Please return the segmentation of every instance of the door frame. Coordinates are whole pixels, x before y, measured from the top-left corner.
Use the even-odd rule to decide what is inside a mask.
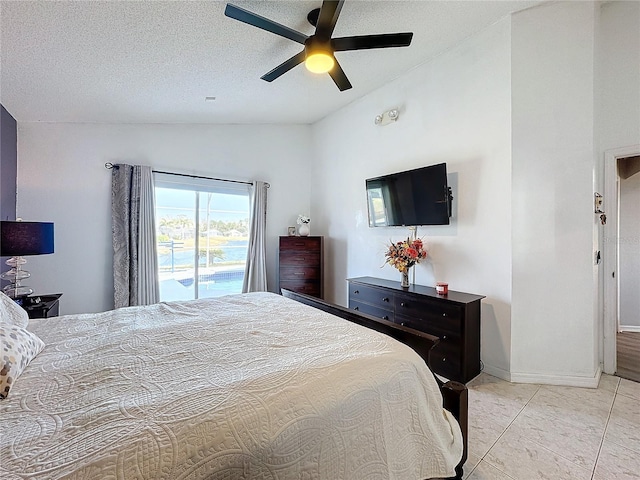
[[[603,371],[608,374],[614,374],[617,368],[617,356],[616,339],[619,321],[618,315],[619,301],[618,252],[619,188],[619,178],[617,164],[619,159],[634,156],[640,155],[640,144],[605,151],[604,166],[604,203],[603,208],[607,215],[607,222],[605,226],[603,239],[604,245],[603,265],[604,269],[604,290],[603,297],[604,303],[603,322]]]

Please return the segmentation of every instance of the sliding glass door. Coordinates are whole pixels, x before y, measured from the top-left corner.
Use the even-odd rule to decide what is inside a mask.
[[[234,293],[241,293],[248,248],[249,210],[249,186],[245,184],[210,180],[164,174],[155,174],[156,214],[160,292],[161,301],[214,297]]]

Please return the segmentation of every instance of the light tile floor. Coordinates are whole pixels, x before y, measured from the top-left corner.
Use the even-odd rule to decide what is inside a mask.
[[[465,478],[469,480],[617,480],[640,479],[640,383],[608,375],[602,375],[598,389],[510,383],[483,373],[469,384],[469,457],[465,465]]]

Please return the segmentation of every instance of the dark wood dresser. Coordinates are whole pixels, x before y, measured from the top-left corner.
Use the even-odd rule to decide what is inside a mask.
[[[431,364],[433,371],[448,379],[466,383],[480,373],[480,303],[484,296],[453,291],[449,290],[448,295],[437,295],[435,288],[417,285],[412,285],[408,288],[402,288],[399,282],[369,277],[349,278],[349,308],[439,337],[441,342],[433,348],[431,355]]]
[[[323,280],[323,252],[324,246],[323,237],[317,236],[300,237],[296,236],[281,236],[279,240],[279,254],[278,258],[279,264],[279,277],[278,292],[282,288],[314,296],[322,299],[324,295]]]

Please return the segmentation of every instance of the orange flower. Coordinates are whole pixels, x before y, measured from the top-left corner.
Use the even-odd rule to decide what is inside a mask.
[[[407,240],[394,243],[390,242],[387,252],[385,254],[385,262],[393,266],[401,272],[405,272],[421,260],[427,258],[427,254],[421,239],[410,240],[408,237]]]

